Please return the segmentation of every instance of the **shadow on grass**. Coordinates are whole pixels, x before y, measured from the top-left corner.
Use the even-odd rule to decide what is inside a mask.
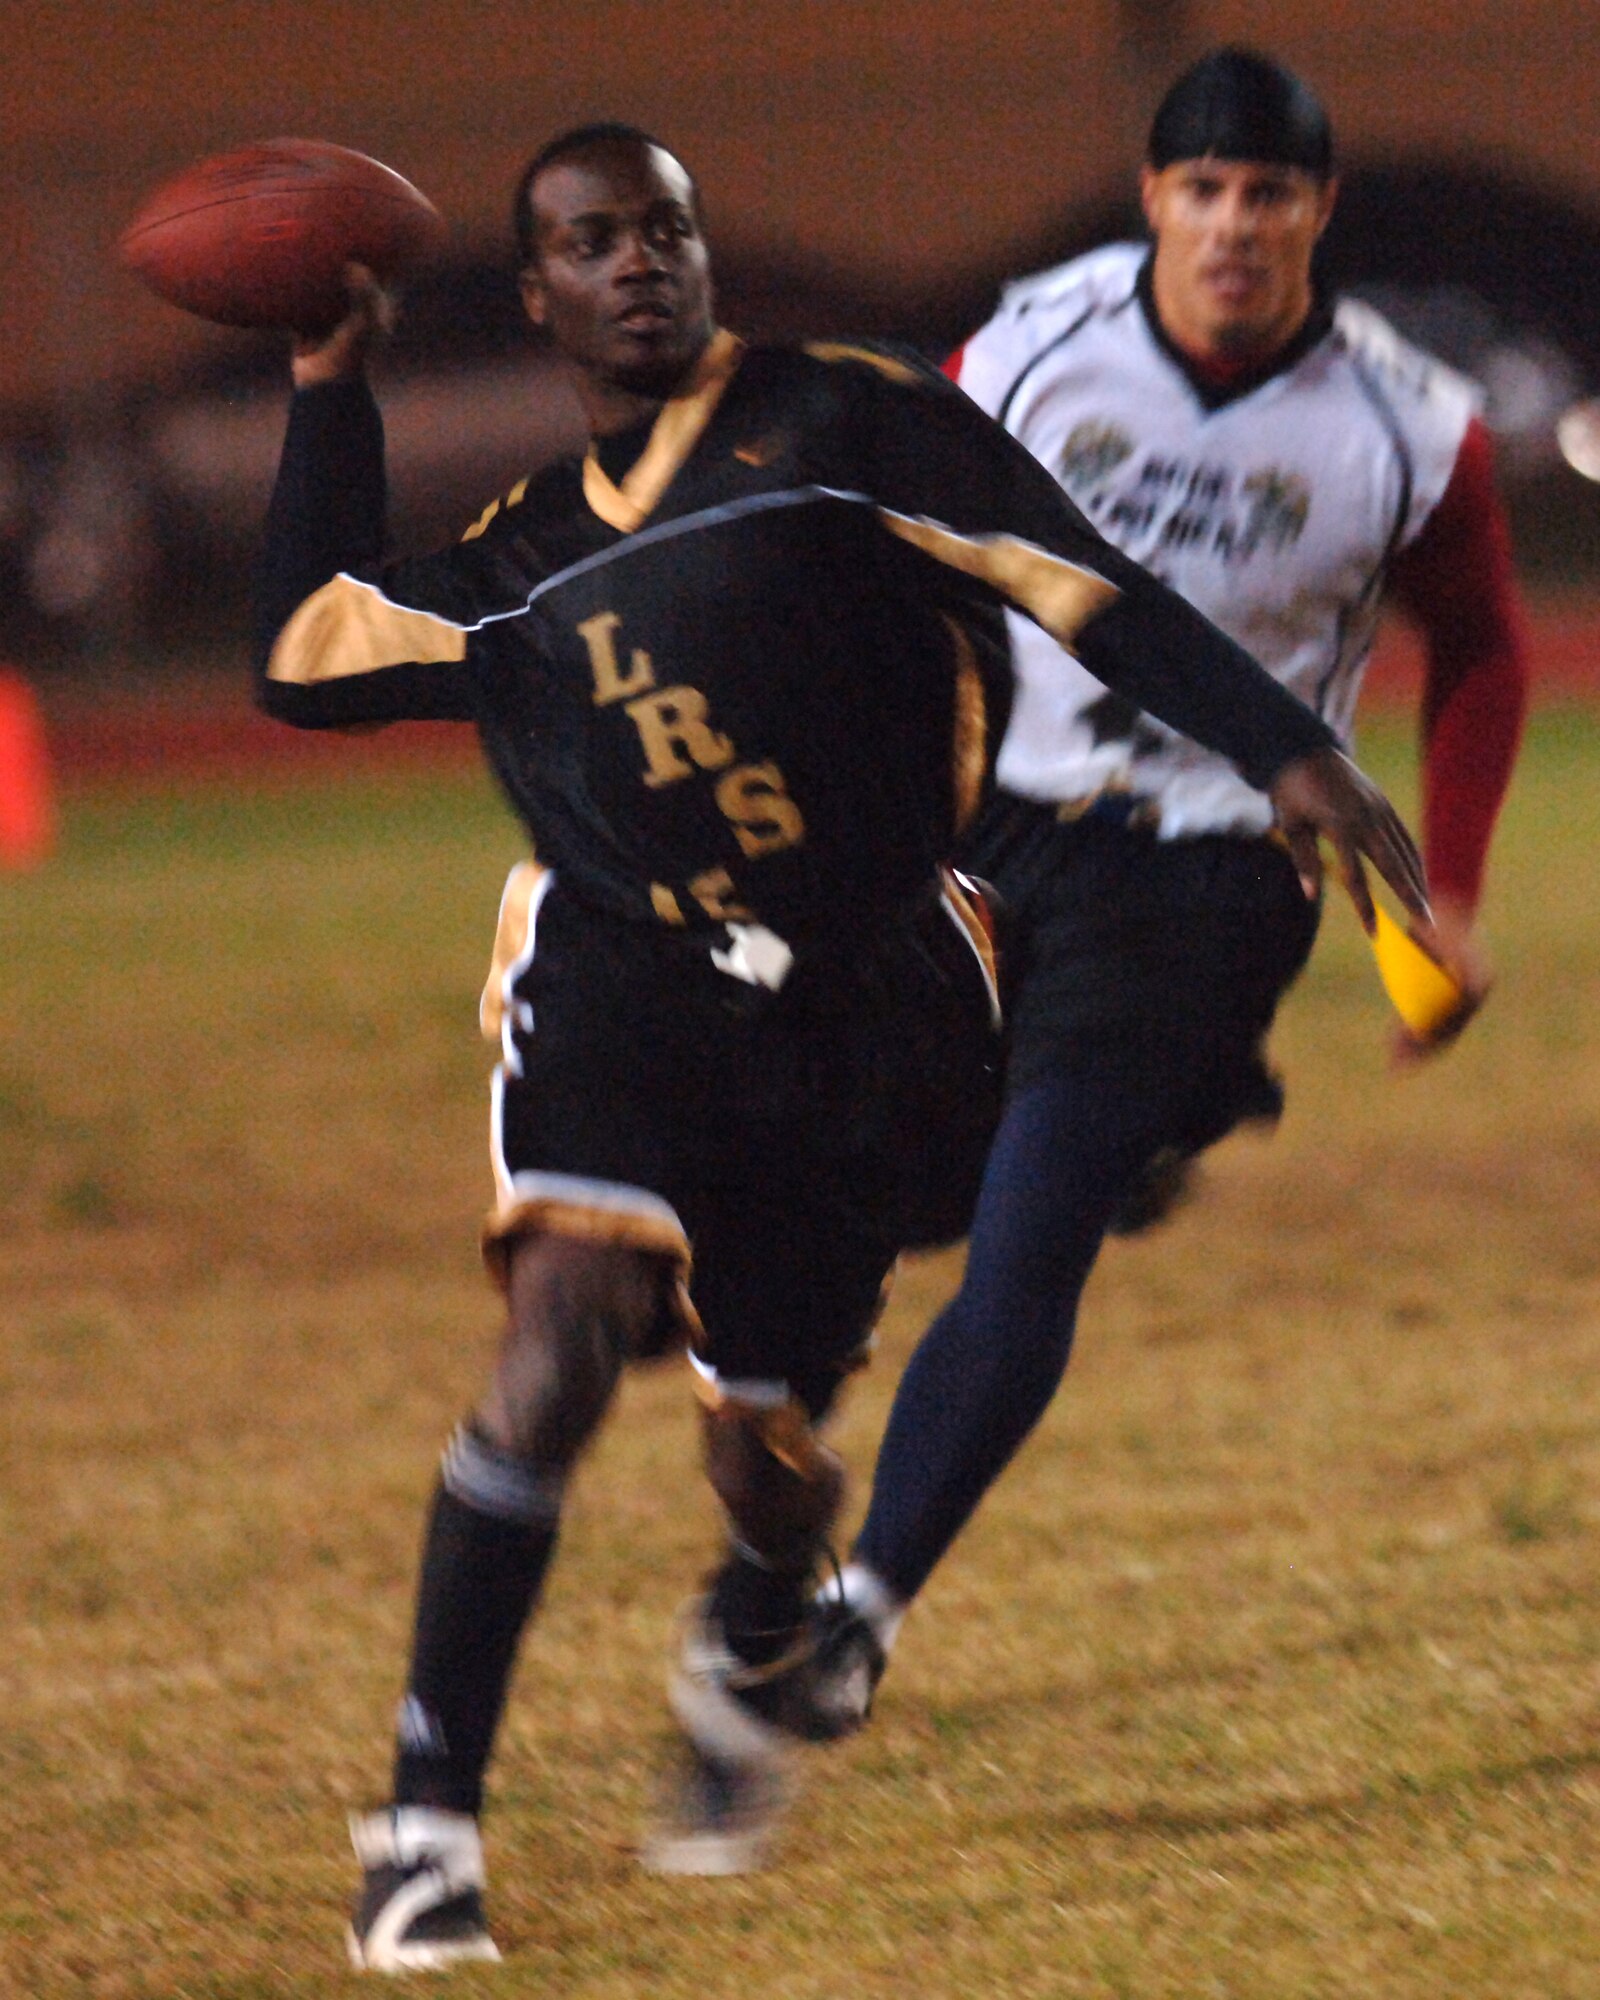
[[[986,1832],[1036,1838],[1043,1829],[1072,1834],[1199,1836],[1283,1831],[1333,1820],[1353,1823],[1447,1799],[1491,1795],[1526,1783],[1568,1779],[1600,1768],[1600,1744],[1531,1754],[1521,1758],[1492,1760],[1477,1764],[1452,1764],[1430,1773],[1393,1773],[1380,1780],[1299,1798],[1266,1797],[1202,1810],[1156,1798],[1128,1807],[1078,1805],[989,1820]]]
[[[977,1695],[969,1700],[923,1704],[921,1713],[934,1732],[944,1740],[1004,1731],[1008,1717],[1024,1717],[1042,1708],[1096,1705],[1118,1698],[1191,1688],[1240,1689],[1277,1680],[1283,1668],[1333,1657],[1352,1661],[1415,1645],[1415,1633],[1387,1630],[1373,1623],[1357,1623],[1296,1643],[1275,1643],[1270,1655],[1225,1660],[1194,1655],[1159,1664],[1095,1669],[1092,1679],[1080,1682],[1054,1681],[1010,1688],[1001,1693]],[[901,1720],[915,1730],[922,1725],[915,1708],[902,1712]]]

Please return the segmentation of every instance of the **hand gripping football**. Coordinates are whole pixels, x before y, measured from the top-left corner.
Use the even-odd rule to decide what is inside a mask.
[[[335,323],[345,311],[344,266],[358,261],[387,281],[435,254],[445,238],[445,224],[431,202],[403,177],[365,155],[325,142],[280,138],[205,159],[172,178],[150,195],[119,238],[120,259],[162,298],[190,313],[227,325],[321,332]]]

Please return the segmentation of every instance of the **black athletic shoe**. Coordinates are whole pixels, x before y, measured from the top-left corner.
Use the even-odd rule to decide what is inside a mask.
[[[1164,1147],[1152,1156],[1135,1182],[1124,1195],[1107,1226],[1108,1234],[1124,1237],[1140,1234],[1163,1223],[1196,1192],[1197,1161],[1194,1153],[1175,1147]]]
[[[870,1621],[841,1597],[825,1594],[813,1603],[809,1617],[810,1656],[800,1676],[798,1696],[791,1706],[790,1726],[811,1743],[834,1741],[859,1731],[868,1720],[874,1696],[887,1664],[887,1654]]]
[[[654,1873],[724,1875],[752,1871],[765,1865],[774,1831],[792,1796],[793,1730],[773,1718],[788,1711],[794,1668],[787,1660],[756,1669],[733,1653],[700,1604],[687,1615],[680,1652],[669,1685],[669,1697],[685,1735],[657,1822],[640,1845],[642,1866]]]
[[[477,1822],[469,1815],[408,1805],[350,1818],[351,1839],[363,1871],[363,1885],[346,1934],[350,1960],[355,1969],[391,1973],[442,1969],[467,1961],[498,1961],[501,1955],[487,1929],[483,1909],[484,1865]]]

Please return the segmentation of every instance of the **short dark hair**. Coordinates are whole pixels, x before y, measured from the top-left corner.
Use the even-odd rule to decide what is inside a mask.
[[[1158,170],[1180,160],[1209,156],[1229,160],[1257,160],[1301,168],[1326,181],[1333,171],[1332,125],[1319,98],[1300,78],[1273,59],[1248,48],[1224,45],[1203,57],[1173,83],[1154,116],[1147,148],[1148,163]]]
[[[537,262],[537,240],[531,200],[534,183],[546,169],[570,158],[613,147],[659,150],[677,158],[662,142],[640,127],[621,121],[600,120],[583,124],[559,133],[538,150],[521,171],[513,195],[513,230],[520,266],[525,269]],[[690,175],[691,192],[698,209],[698,187]]]

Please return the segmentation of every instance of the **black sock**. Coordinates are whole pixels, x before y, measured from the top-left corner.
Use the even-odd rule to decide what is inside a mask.
[[[711,1583],[707,1610],[735,1655],[752,1665],[763,1666],[780,1657],[794,1641],[806,1615],[813,1567],[776,1569],[736,1543]]]
[[[508,1689],[521,1633],[538,1596],[557,1539],[561,1476],[543,1476],[463,1427],[447,1450],[424,1537],[410,1675],[400,1713],[394,1777],[395,1804],[431,1806],[475,1814],[481,1811],[484,1773]]]

